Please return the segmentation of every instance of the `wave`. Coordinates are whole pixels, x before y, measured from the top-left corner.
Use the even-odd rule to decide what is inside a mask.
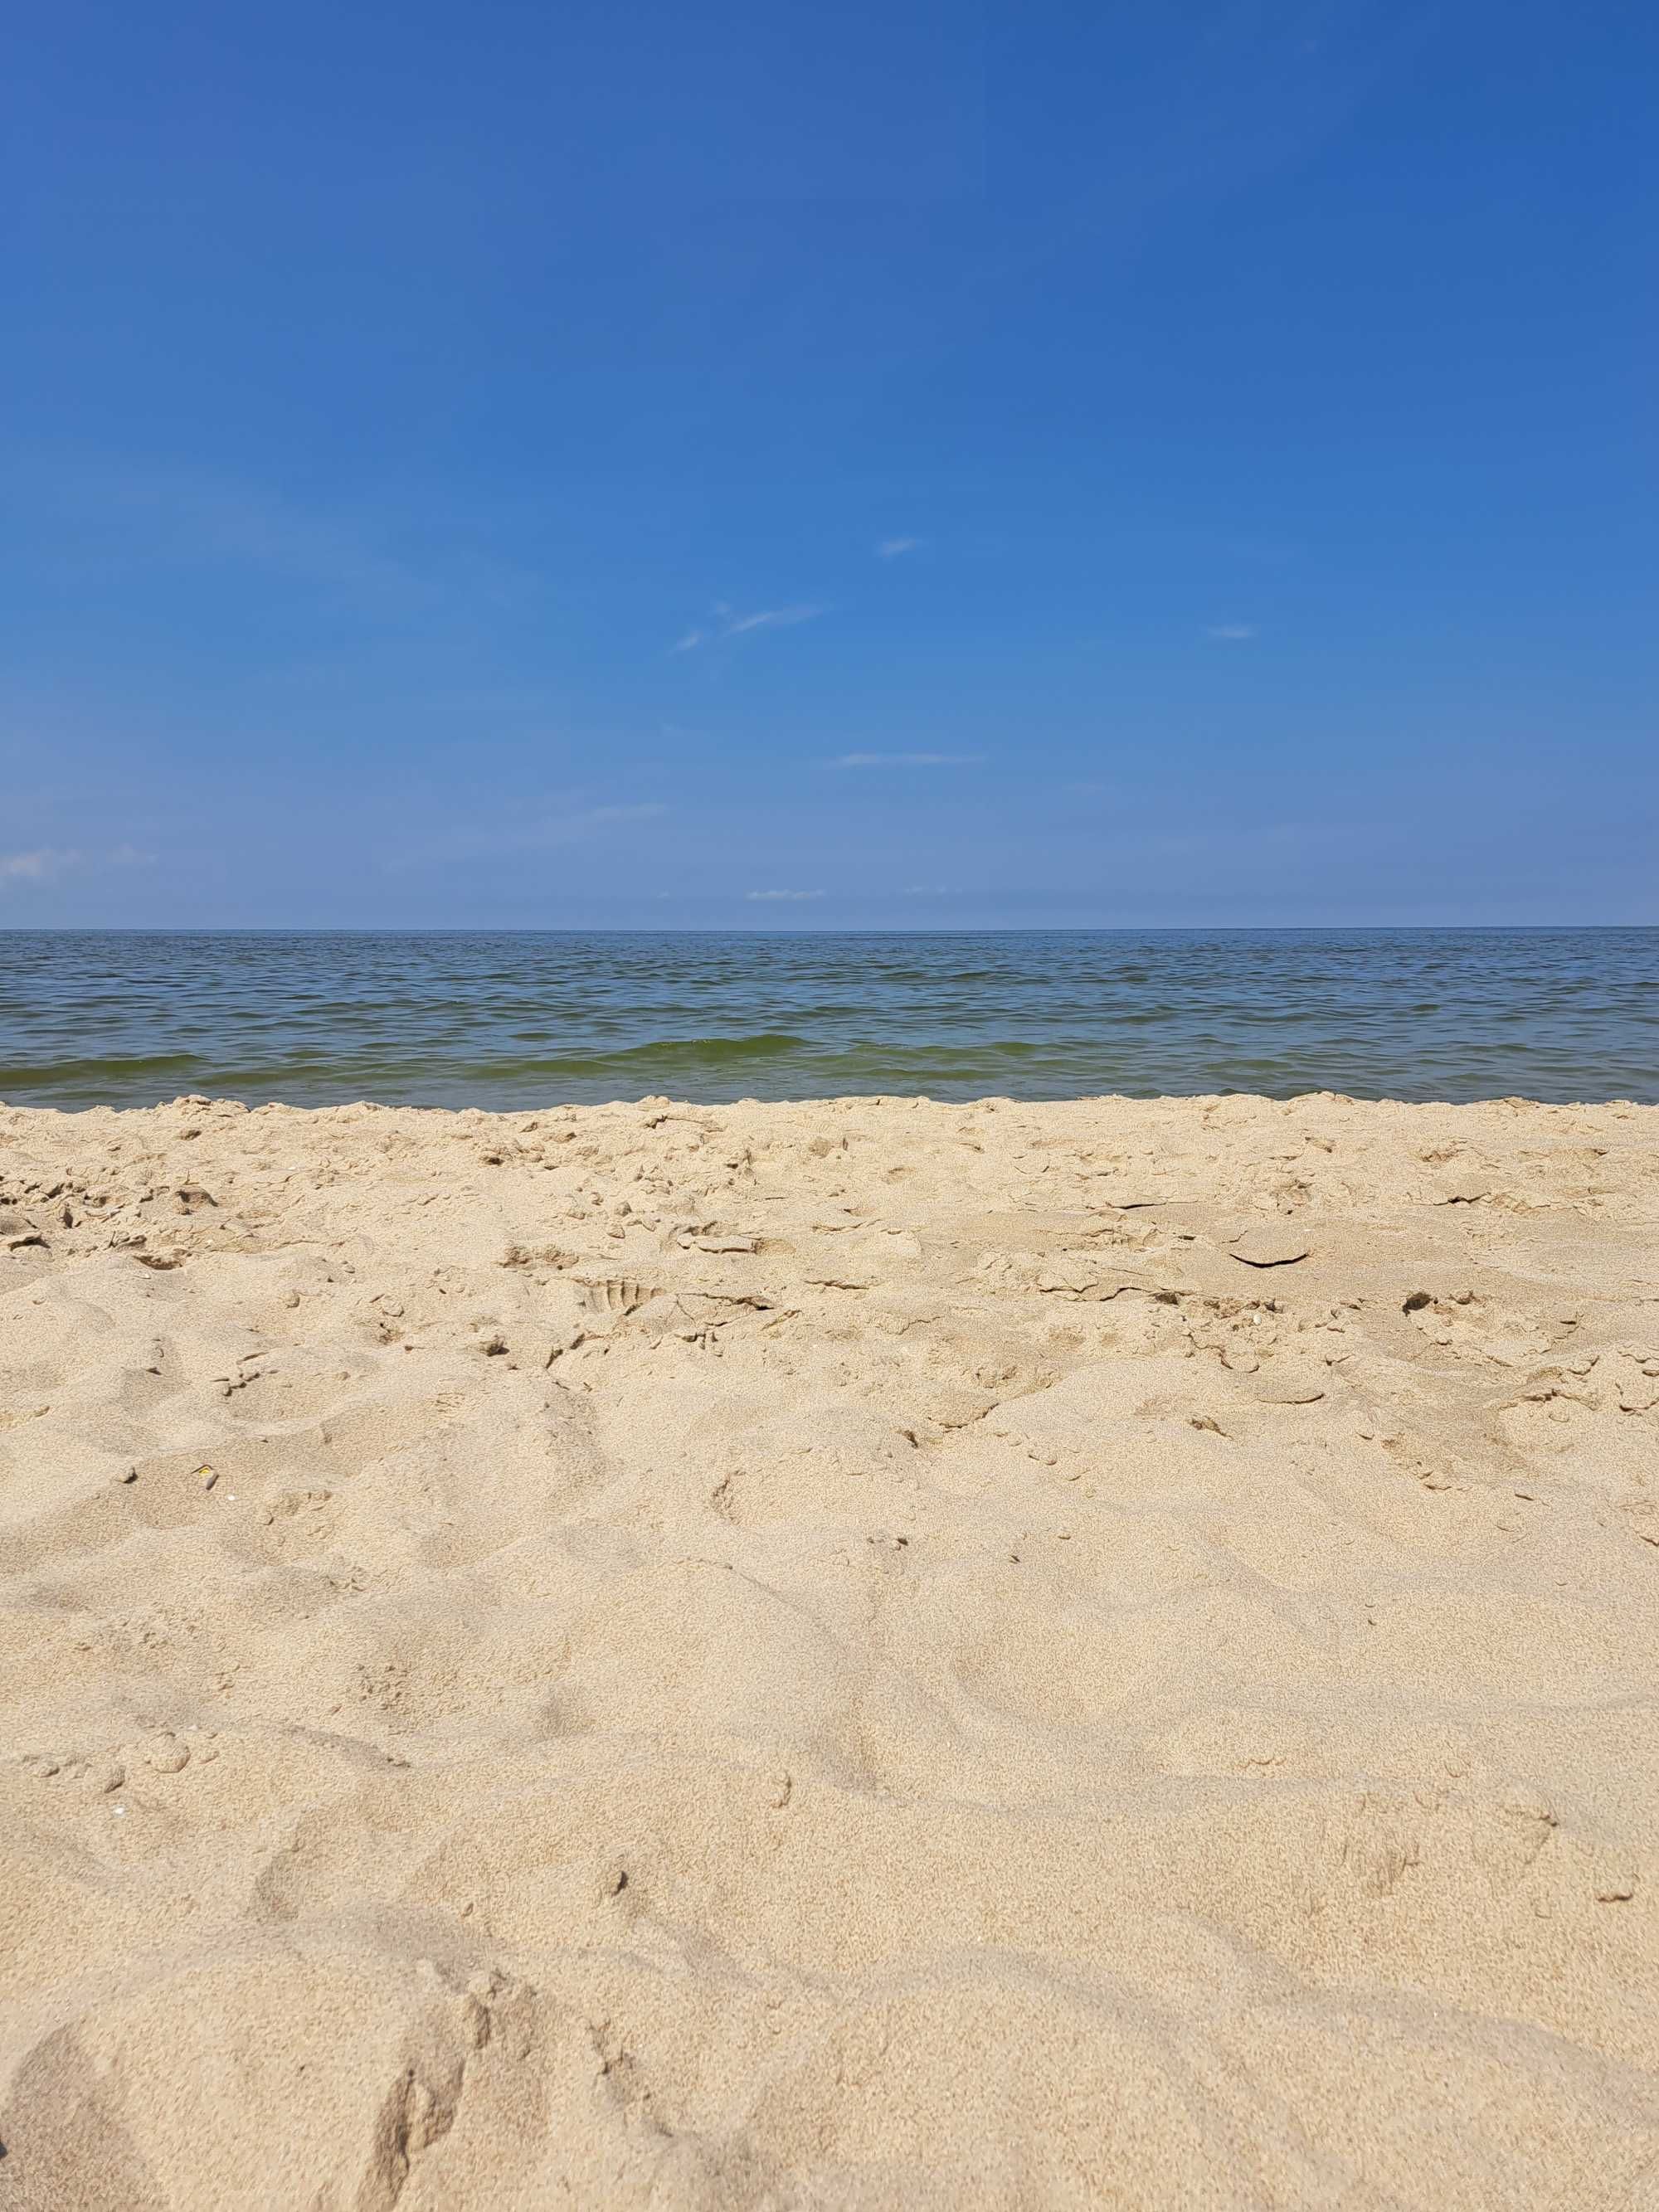
[[[483,1061],[481,1065],[491,1077],[585,1077],[654,1066],[717,1068],[773,1060],[813,1049],[807,1040],[787,1032],[762,1032],[741,1035],[659,1039],[631,1046]]]
[[[29,1065],[0,1065],[0,1098],[6,1097],[8,1090],[55,1085],[64,1083],[118,1084],[126,1080],[169,1073],[180,1074],[201,1069],[205,1064],[198,1054],[181,1054],[89,1057],[63,1059]]]

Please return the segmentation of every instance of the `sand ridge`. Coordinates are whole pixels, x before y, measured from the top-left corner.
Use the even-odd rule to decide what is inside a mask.
[[[0,1111],[0,1571],[7,1736],[0,1769],[0,2197],[25,2208],[358,2208],[1050,2206],[1649,2207],[1659,2184],[1659,1108],[1369,1105],[1322,1095],[1297,1100],[633,1104],[518,1115],[176,1103],[144,1113]]]

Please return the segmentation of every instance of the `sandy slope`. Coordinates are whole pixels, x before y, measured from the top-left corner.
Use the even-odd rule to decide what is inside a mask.
[[[3,2199],[33,2212],[244,2208],[1208,2206],[1637,2208],[1659,2194],[1659,1109],[1372,1106],[1304,1101],[628,1107],[514,1116],[176,1105],[148,1114],[0,1112],[0,1591],[4,1610]]]

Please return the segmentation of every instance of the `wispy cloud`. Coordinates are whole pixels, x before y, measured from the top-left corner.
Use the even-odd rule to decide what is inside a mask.
[[[881,540],[875,548],[875,557],[884,561],[890,561],[917,550],[922,542],[919,538],[908,536],[896,536]]]
[[[690,627],[671,649],[677,653],[692,651],[708,642],[723,641],[768,629],[787,629],[816,619],[829,611],[824,604],[804,603],[738,615],[723,602],[715,604],[708,623]]]
[[[891,767],[930,768],[961,767],[981,764],[987,757],[981,753],[955,753],[925,751],[896,752],[854,751],[836,757],[830,764],[838,769],[849,769]]]
[[[160,856],[155,852],[139,848],[130,842],[123,842],[112,850],[108,858],[113,865],[124,866],[143,866],[155,864]]]
[[[1254,624],[1230,622],[1209,626],[1206,634],[1213,641],[1242,641],[1254,639],[1258,633]]]
[[[760,629],[792,627],[818,617],[827,610],[821,605],[802,604],[732,617],[726,623],[724,635],[730,636],[745,634]]]
[[[45,498],[49,514],[97,525],[97,544],[108,554],[183,564],[242,565],[382,611],[403,611],[455,593],[460,579],[446,566],[442,574],[427,574],[389,548],[385,529],[373,519],[307,507],[264,486],[191,468],[111,459],[76,465],[43,463],[26,471],[25,481]]]
[[[386,864],[395,869],[437,862],[464,862],[517,854],[532,854],[562,848],[600,839],[615,830],[660,818],[670,811],[660,801],[562,807],[544,799],[504,809],[505,819],[462,827],[441,845],[398,855]]]
[[[790,902],[817,900],[826,896],[822,889],[804,890],[794,889],[749,890],[744,895],[747,901],[766,902]]]
[[[0,854],[0,883],[44,883],[81,864],[82,856],[76,851],[61,848],[44,848]]]
[[[553,818],[541,827],[544,842],[575,842],[597,830],[612,824],[638,822],[660,817],[669,811],[662,802],[644,802],[635,804],[603,805],[588,808],[564,817]]]

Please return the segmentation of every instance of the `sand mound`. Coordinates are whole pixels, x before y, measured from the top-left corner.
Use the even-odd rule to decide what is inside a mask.
[[[5,1658],[0,2198],[30,2212],[643,2207],[1639,2208],[1659,2195],[1659,1109],[1371,1106],[1304,1100],[623,1108],[513,1115],[178,1104],[146,1114],[0,1112],[0,1633]]]

